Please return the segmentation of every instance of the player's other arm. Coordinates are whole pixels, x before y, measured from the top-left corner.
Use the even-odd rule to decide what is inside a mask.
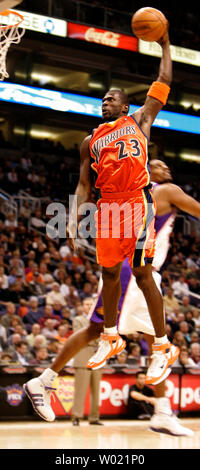
[[[160,63],[159,72],[157,80],[153,82],[148,92],[144,105],[137,111],[136,110],[135,116],[145,134],[146,134],[149,139],[150,135],[150,130],[153,123],[157,115],[164,105],[166,104],[172,80],[172,63],[170,51],[170,42],[168,32],[166,32],[164,36],[158,42],[162,48],[162,57]]]
[[[76,237],[77,221],[77,212],[81,204],[85,203],[89,200],[91,192],[90,169],[90,162],[89,143],[92,136],[87,136],[83,141],[80,148],[80,171],[79,180],[75,192],[75,194],[70,213],[70,217],[67,229],[69,236],[71,240],[72,247],[75,248],[75,244],[72,240]]]
[[[200,203],[197,201],[192,197],[186,194],[181,188],[176,185],[170,183],[166,186],[165,193],[165,198],[167,198],[170,204],[175,206],[181,210],[188,213],[193,216],[200,218]]]
[[[89,144],[91,137],[92,136],[87,136],[83,141],[80,148],[80,172],[78,184],[75,193],[78,199],[78,206],[83,203],[88,201],[90,197],[91,191],[90,170],[90,161]]]

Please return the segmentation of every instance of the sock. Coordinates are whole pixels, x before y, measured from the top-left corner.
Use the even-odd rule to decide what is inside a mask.
[[[170,402],[169,398],[165,397],[159,397],[161,398],[156,398],[155,403],[155,413],[158,414],[165,414],[169,416],[172,416],[172,411]]]
[[[155,337],[155,341],[154,339],[155,344],[164,344],[169,342],[167,335],[166,335],[162,337],[157,338],[159,337]]]
[[[48,386],[52,386],[52,384],[55,379],[58,375],[56,372],[49,368],[47,368],[40,376],[40,378],[42,381],[44,385]]]
[[[111,334],[109,335],[113,335],[117,334],[118,330],[117,332],[117,326],[113,326],[115,327],[105,328],[104,326],[104,333]]]

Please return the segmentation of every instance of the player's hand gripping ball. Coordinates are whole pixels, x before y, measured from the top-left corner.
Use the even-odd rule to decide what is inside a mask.
[[[132,30],[136,37],[145,41],[150,41],[148,42],[157,41],[164,36],[168,29],[168,22],[166,18],[162,12],[154,8],[149,7],[145,7],[140,9],[136,11],[132,18],[131,23]]]

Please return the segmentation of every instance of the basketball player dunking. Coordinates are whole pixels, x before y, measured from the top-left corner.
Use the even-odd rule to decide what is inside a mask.
[[[171,183],[171,174],[164,162],[157,160],[153,160],[150,164],[152,181],[158,184],[153,184],[153,192],[157,207],[155,224],[156,232],[156,237],[155,254],[153,262],[153,266],[154,270],[153,275],[159,289],[160,287],[160,278],[159,271],[166,258],[169,246],[169,236],[173,227],[174,216],[173,208],[176,207],[195,216],[200,218],[200,204],[182,191],[179,187]],[[30,381],[25,385],[25,389],[37,413],[44,419],[48,421],[52,421],[56,418],[50,404],[50,395],[52,391],[52,384],[59,372],[72,357],[92,340],[98,338],[103,328],[103,305],[101,292],[102,282],[100,282],[99,296],[92,309],[89,326],[71,335],[50,368],[46,369],[40,377]],[[124,260],[121,272],[121,280],[122,290],[119,305],[119,328],[121,334],[130,334],[136,331],[146,332],[149,343],[151,343],[155,333],[147,307],[145,299],[141,291],[137,286],[136,282],[131,270],[128,260]],[[172,414],[169,399],[165,397],[165,382],[163,381],[155,387],[155,393],[156,397],[155,412],[150,424],[151,428],[156,431],[169,433],[173,435],[179,435],[192,436],[192,431],[182,426],[178,420]]]
[[[147,150],[151,127],[157,115],[167,100],[172,78],[172,64],[170,54],[170,45],[168,33],[165,33],[164,37],[158,41],[162,48],[162,54],[157,81],[153,82],[148,92],[144,105],[132,115],[128,116],[129,105],[127,96],[119,90],[114,90],[107,92],[102,101],[102,114],[104,122],[89,136],[84,140],[80,150],[81,160],[80,177],[76,192],[78,199],[78,206],[89,199],[91,188],[89,171],[91,157],[93,160],[92,167],[97,173],[96,187],[101,190],[101,198],[98,202],[96,247],[97,251],[97,260],[102,267],[102,275],[103,283],[102,294],[104,313],[104,330],[101,336],[97,353],[88,362],[87,367],[94,369],[101,368],[109,357],[118,353],[124,349],[126,343],[119,335],[117,329],[117,319],[118,305],[121,294],[120,274],[123,261],[127,258],[138,285],[145,297],[155,332],[155,343],[152,347],[153,351],[151,363],[146,375],[146,383],[153,384],[163,380],[169,367],[178,358],[179,348],[169,343],[165,330],[165,326],[162,297],[152,275],[152,261],[154,256],[155,240],[154,220],[155,208],[150,188],[150,177],[148,169],[148,159]],[[73,228],[72,223],[69,227],[69,232],[73,239]],[[108,228],[106,223],[108,212],[109,216]],[[115,230],[119,230],[117,236]]]
[[[101,190],[101,198],[98,202],[96,246],[98,262],[102,265],[102,276],[103,282],[102,293],[104,316],[104,330],[101,336],[97,352],[88,363],[86,367],[96,369],[102,367],[110,357],[122,351],[126,345],[125,341],[118,335],[117,326],[118,305],[121,295],[121,288],[120,275],[123,262],[127,257],[138,286],[144,294],[155,332],[155,341],[152,347],[153,352],[151,363],[146,375],[146,383],[159,383],[166,377],[168,367],[173,364],[179,353],[179,349],[168,341],[165,328],[162,296],[153,278],[151,264],[154,256],[155,244],[155,232],[154,228],[155,208],[150,188],[150,175],[148,169],[148,157],[147,150],[151,127],[157,115],[167,101],[172,77],[172,65],[168,32],[158,41],[162,49],[162,54],[157,81],[153,82],[148,92],[144,105],[135,112],[132,116],[128,116],[129,105],[127,95],[119,90],[114,90],[107,92],[102,101],[102,117],[105,122],[95,129],[92,135],[85,138],[80,149],[81,164],[79,182],[75,192],[78,207],[89,200],[91,191],[90,168],[90,158],[94,160],[92,166],[97,173],[96,187]],[[120,218],[114,217],[114,226],[120,229],[120,233],[115,237],[109,223],[109,228],[105,228],[105,219],[107,206],[109,206],[109,222],[111,217],[110,208],[114,204],[120,211]],[[73,246],[75,236],[73,224],[70,220],[69,233]],[[124,233],[125,229],[125,220],[128,227],[128,235]]]

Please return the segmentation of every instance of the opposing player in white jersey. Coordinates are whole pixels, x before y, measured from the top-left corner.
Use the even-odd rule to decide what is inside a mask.
[[[177,186],[171,183],[172,178],[169,169],[165,163],[159,160],[153,160],[150,162],[151,172],[151,179],[153,186],[153,192],[157,207],[155,220],[156,238],[156,246],[153,267],[154,271],[153,276],[158,288],[160,288],[161,282],[161,276],[159,272],[166,259],[170,244],[169,240],[173,227],[175,216],[175,207],[176,207],[194,216],[200,218],[200,204],[191,197],[186,194]],[[146,338],[150,346],[153,342],[154,330],[144,297],[141,291],[138,287],[134,277],[132,276],[128,287],[126,293],[120,315],[118,328],[120,334],[130,334],[130,332],[141,331],[147,334]],[[150,423],[150,428],[155,431],[160,432],[166,432],[176,435],[192,435],[191,431],[181,425],[177,418],[172,415],[169,399],[165,397],[165,381],[166,375],[161,383],[155,386],[155,395],[157,399],[155,405],[155,412]]]
[[[159,288],[161,276],[158,272],[165,260],[169,246],[169,236],[172,230],[175,215],[173,211],[173,206],[177,207],[194,216],[200,217],[200,204],[186,194],[178,187],[171,183],[171,175],[169,170],[164,162],[157,160],[153,160],[150,165],[153,184],[154,197],[157,203],[156,224],[156,252],[153,263],[154,269],[154,278]],[[72,357],[92,340],[98,338],[103,328],[103,305],[100,291],[96,304],[92,308],[90,321],[90,325],[75,333],[70,336],[50,368],[46,369],[39,377],[31,380],[24,385],[24,389],[31,401],[36,412],[44,419],[48,421],[54,421],[55,415],[50,404],[50,395],[53,390],[52,383],[60,371]],[[122,267],[121,276],[121,282],[122,292],[119,304],[119,318],[118,323],[121,334],[130,334],[136,331],[140,331],[146,333],[153,344],[154,331],[145,299],[141,291],[138,287],[132,274],[129,263],[125,260]],[[169,400],[165,396],[165,391],[164,380],[155,387],[155,394],[157,398],[155,408],[155,413],[151,421],[151,427],[154,431],[165,432],[174,435],[180,435],[191,436],[194,432],[182,426],[179,422],[172,414]]]

